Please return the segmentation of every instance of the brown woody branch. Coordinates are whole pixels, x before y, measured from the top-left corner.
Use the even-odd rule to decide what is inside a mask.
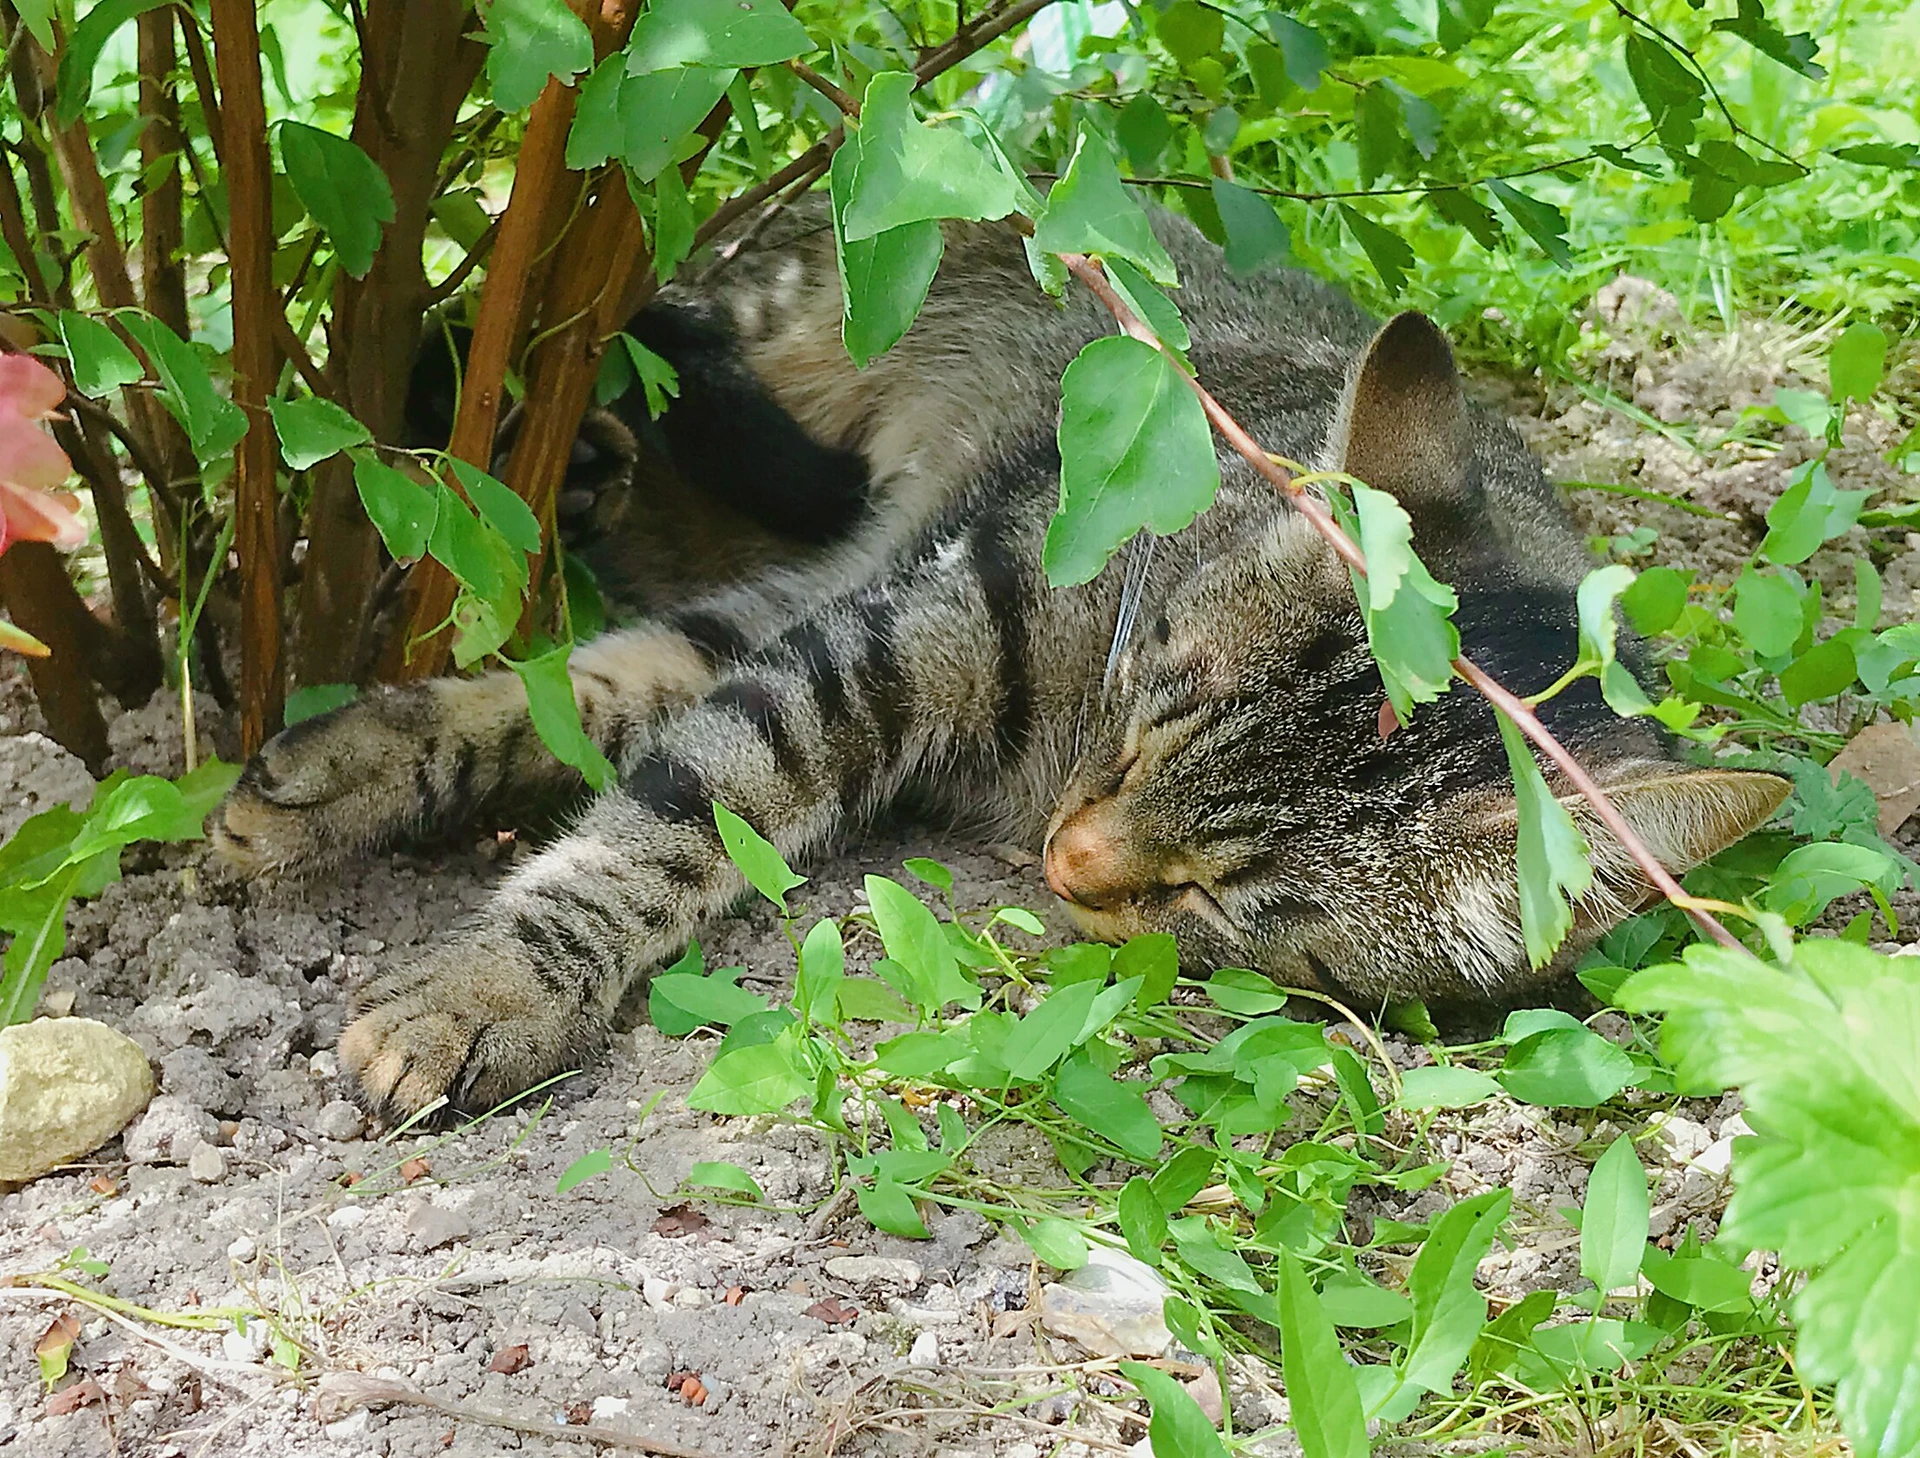
[[[242,591],[240,716],[243,754],[252,755],[279,726],[284,702],[285,676],[281,653],[280,547],[277,523],[276,437],[265,407],[278,368],[273,318],[284,319],[272,280],[271,165],[268,153],[258,33],[252,0],[211,0],[216,71],[229,135],[224,171],[228,192],[234,350],[234,401],[247,413],[248,429],[238,452],[235,505],[235,536]]]
[[[102,771],[109,746],[90,667],[97,637],[102,630],[69,580],[59,555],[47,543],[28,541],[13,543],[0,558],[0,601],[16,625],[40,639],[51,651],[47,658],[26,659],[36,697],[52,737],[97,774]]]

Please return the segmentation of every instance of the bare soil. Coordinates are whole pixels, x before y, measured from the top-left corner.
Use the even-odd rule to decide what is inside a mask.
[[[1139,1444],[1145,1426],[1097,1399],[1120,1391],[1074,1344],[1045,1335],[1030,1318],[1045,1271],[974,1214],[931,1214],[932,1241],[885,1237],[833,1202],[828,1152],[812,1133],[768,1120],[715,1120],[684,1105],[711,1045],[636,1027],[565,1084],[456,1135],[371,1132],[350,1100],[333,1051],[346,989],[475,909],[523,846],[490,836],[375,860],[318,884],[239,883],[192,846],[131,851],[122,880],[72,914],[68,956],[54,967],[45,1007],[106,1020],[136,1038],[158,1068],[161,1096],[122,1138],[80,1165],[0,1195],[0,1456],[60,1458],[99,1454],[336,1457],[599,1452],[591,1442],[498,1427],[485,1413],[564,1430],[591,1424],[714,1455],[937,1452],[1015,1458],[1107,1452]],[[1563,384],[1501,389],[1558,479],[1634,483],[1712,508],[1714,519],[1589,490],[1572,497],[1588,528],[1601,536],[1653,525],[1652,557],[1723,575],[1738,569],[1787,473],[1811,448],[1802,436],[1702,455]],[[1352,1216],[1417,1220],[1479,1189],[1514,1190],[1513,1246],[1489,1258],[1483,1284],[1497,1297],[1577,1280],[1577,1233],[1560,1211],[1579,1204],[1591,1161],[1615,1131],[1605,1122],[1505,1106],[1439,1135],[1452,1172],[1419,1196],[1355,1195]],[[1708,444],[1820,352],[1775,330],[1680,340],[1661,316],[1626,322],[1603,298],[1595,323],[1615,331],[1586,367],[1618,395]],[[857,844],[815,872],[805,895],[811,912],[845,913],[861,900],[861,876],[928,853],[955,868],[960,906],[1051,905],[1034,869],[931,829]],[[1720,1210],[1733,1100],[1687,1104],[1645,1148],[1664,1167],[1655,1197],[1656,1236]],[[91,792],[85,770],[36,732],[37,714],[17,677],[0,688],[0,834],[48,803]],[[713,929],[708,964],[745,966],[748,984],[774,991],[791,975],[791,951],[764,906]],[[180,771],[178,705],[164,697],[113,724],[115,762],[146,773]],[[79,1246],[111,1268],[92,1284],[130,1305],[121,1321],[79,1310],[36,1280]],[[1885,485],[1890,422],[1861,415],[1832,463],[1837,486]],[[767,1191],[767,1207],[687,1202],[680,1185],[692,1163],[733,1159]],[[1278,1371],[1245,1361],[1228,1384],[1238,1432],[1284,1422]],[[36,1370],[35,1341],[66,1310],[83,1318],[69,1373],[50,1398]],[[1908,615],[1920,572],[1920,538],[1881,543],[1889,622]],[[405,1384],[441,1406],[359,1407],[328,1374],[362,1374]],[[1864,532],[1815,564],[1838,600],[1853,592],[1847,553],[1868,549]],[[577,1158],[610,1148],[613,1169],[560,1195],[555,1183]],[[1006,1146],[1007,1174],[1045,1169],[1046,1151]],[[214,1331],[176,1323],[231,1308],[257,1314]],[[200,731],[231,753],[217,707],[202,701]],[[1427,1054],[1395,1039],[1394,1058],[1411,1067]],[[1295,1451],[1277,1427],[1262,1449]]]

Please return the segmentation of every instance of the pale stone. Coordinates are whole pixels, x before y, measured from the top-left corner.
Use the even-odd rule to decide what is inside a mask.
[[[219,1147],[209,1142],[202,1142],[195,1147],[187,1161],[187,1169],[190,1177],[197,1182],[205,1184],[217,1183],[224,1178],[226,1171],[225,1159]]]
[[[824,1266],[830,1275],[856,1285],[893,1286],[911,1288],[919,1286],[923,1274],[922,1267],[913,1260],[875,1256],[840,1256],[827,1261]]]
[[[87,1018],[38,1019],[0,1029],[0,1181],[27,1181],[91,1152],[112,1138],[148,1103],[155,1089],[153,1071],[140,1047],[117,1030]]]
[[[935,1333],[923,1330],[914,1340],[908,1355],[909,1364],[916,1367],[937,1367],[940,1363],[940,1352],[938,1339]]]
[[[1043,1288],[1041,1324],[1050,1331],[1074,1341],[1095,1355],[1159,1357],[1172,1346],[1172,1334],[1164,1322],[1163,1309],[1169,1289],[1159,1274],[1126,1252],[1096,1245],[1082,1268]]]

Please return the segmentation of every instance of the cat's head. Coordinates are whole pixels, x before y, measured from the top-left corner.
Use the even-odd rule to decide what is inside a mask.
[[[1136,629],[1106,705],[1051,819],[1044,864],[1048,881],[1090,933],[1113,941],[1148,931],[1172,931],[1195,964],[1244,966],[1370,1004],[1412,995],[1453,1003],[1507,997],[1546,974],[1530,971],[1519,927],[1514,791],[1491,707],[1462,684],[1397,725],[1369,651],[1347,571],[1298,514],[1285,511],[1199,567]],[[1416,549],[1460,594],[1459,624],[1468,656],[1519,693],[1546,687],[1578,654],[1569,535],[1518,439],[1467,409],[1447,342],[1428,320],[1410,313],[1388,324],[1351,372],[1328,446],[1327,462],[1394,493],[1414,519]],[[1693,768],[1678,762],[1647,721],[1617,719],[1587,679],[1542,707],[1542,720],[1576,753],[1664,865],[1677,874],[1764,823],[1789,789],[1777,776]],[[1619,845],[1549,768],[1549,779],[1594,847],[1595,877],[1558,966],[1651,895]]]

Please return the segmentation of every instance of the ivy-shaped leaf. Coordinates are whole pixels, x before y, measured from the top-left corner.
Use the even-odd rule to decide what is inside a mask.
[[[532,106],[552,76],[566,84],[593,65],[593,42],[584,22],[561,0],[491,0],[484,9],[482,39],[490,46],[486,66],[495,104],[509,113]]]
[[[737,68],[776,64],[816,49],[806,30],[778,0],[654,0],[635,22],[626,51],[629,75],[690,66]]]
[[[858,164],[859,135],[854,132],[834,155],[830,174],[837,261],[843,296],[842,341],[856,368],[863,368],[898,342],[912,324],[924,302],[943,255],[944,241],[939,222],[926,220],[903,224],[861,241],[848,243],[841,224]]]
[[[1083,125],[1066,169],[1047,196],[1046,209],[1035,224],[1034,246],[1045,253],[1079,253],[1123,258],[1136,266],[1159,286],[1177,286],[1175,265],[1153,233],[1147,215],[1122,182],[1113,155],[1102,137]]]
[[[1390,495],[1362,485],[1354,488],[1354,513],[1344,522],[1367,560],[1368,576],[1356,586],[1372,652],[1399,722],[1410,722],[1415,704],[1434,701],[1449,685],[1453,675],[1452,662],[1460,653],[1460,639],[1451,617],[1459,602],[1451,587],[1436,582],[1412,550],[1412,520]]]
[[[1018,207],[1022,198],[1014,180],[954,127],[925,125],[914,116],[910,99],[915,79],[905,72],[882,71],[868,81],[860,118],[858,156],[839,221],[847,242],[857,243],[906,224],[950,218],[981,220],[1004,217]]]

